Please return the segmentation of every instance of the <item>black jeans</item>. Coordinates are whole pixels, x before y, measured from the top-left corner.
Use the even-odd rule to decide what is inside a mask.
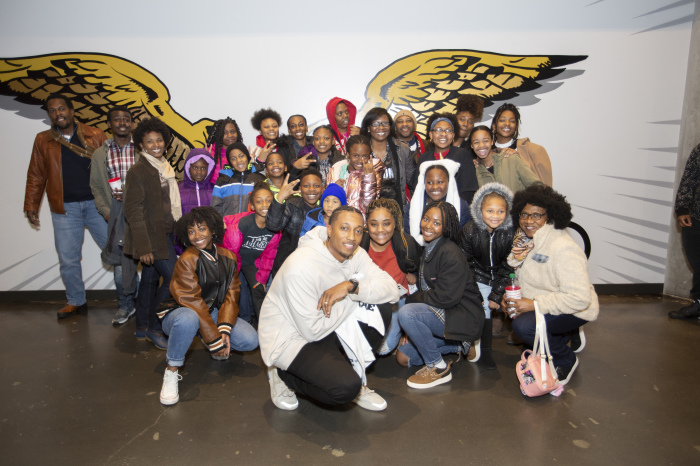
[[[302,394],[328,405],[336,405],[349,403],[357,397],[362,385],[362,381],[346,357],[340,341],[334,332],[320,340],[306,344],[297,355],[286,371],[278,369],[278,374],[288,387],[297,393]],[[367,340],[375,352],[380,348],[383,336],[373,328],[361,322],[359,324]],[[389,304],[378,305],[386,329],[389,325],[393,306]]]
[[[693,271],[692,282],[692,287],[690,291],[692,298],[696,300],[700,299],[700,219],[692,218],[692,226],[688,227],[683,227],[681,230],[682,242],[686,257]]]
[[[547,337],[554,365],[557,366],[569,366],[574,364],[576,357],[572,349],[566,344],[570,341],[572,333],[588,322],[573,315],[569,314],[552,315],[548,314],[544,314],[545,319],[547,326]],[[513,331],[524,341],[524,349],[532,349],[536,332],[536,319],[535,312],[525,312],[512,321],[512,325]]]

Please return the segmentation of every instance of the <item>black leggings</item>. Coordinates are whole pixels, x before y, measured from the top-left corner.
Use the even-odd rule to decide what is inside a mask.
[[[288,387],[296,392],[307,396],[327,405],[336,405],[349,403],[356,398],[363,383],[345,355],[342,344],[334,331],[323,339],[304,345],[286,371],[278,369],[278,374]],[[361,322],[360,327],[371,347],[376,353],[383,340],[383,336],[373,328]],[[390,324],[393,304],[382,304],[378,306],[385,328]]]

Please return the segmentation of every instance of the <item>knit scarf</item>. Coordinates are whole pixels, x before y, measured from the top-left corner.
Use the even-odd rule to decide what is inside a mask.
[[[534,241],[527,236],[519,227],[515,233],[513,241],[513,247],[507,258],[508,265],[515,269],[519,268],[522,264],[531,250],[534,248]]]
[[[50,131],[50,135],[53,140],[66,147],[79,156],[91,159],[93,154],[96,149],[88,143],[84,136],[82,128],[79,123],[75,122],[76,132],[80,142],[84,146],[82,147],[73,144],[66,140],[60,132],[56,128],[52,127]]]
[[[164,157],[160,160],[159,160],[143,151],[139,153],[147,161],[158,171],[161,179],[167,181],[169,189],[171,212],[175,221],[177,221],[182,215],[181,203],[179,190],[173,167],[170,164]]]

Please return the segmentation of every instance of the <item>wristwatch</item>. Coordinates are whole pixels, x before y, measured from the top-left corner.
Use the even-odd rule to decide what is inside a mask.
[[[353,285],[353,287],[349,292],[349,294],[354,294],[358,288],[359,284],[359,282],[355,279],[351,279],[347,280]]]

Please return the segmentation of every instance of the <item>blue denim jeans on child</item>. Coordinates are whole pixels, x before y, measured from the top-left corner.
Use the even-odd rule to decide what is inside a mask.
[[[97,210],[93,200],[76,202],[64,203],[65,214],[51,213],[56,250],[58,255],[60,268],[60,275],[65,287],[68,305],[80,306],[86,302],[85,286],[83,280],[81,262],[85,230],[86,226],[95,241],[101,249],[105,247],[107,239],[107,223]]]
[[[168,313],[163,319],[162,325],[164,332],[168,335],[167,364],[173,367],[181,367],[184,363],[185,355],[199,329],[199,315],[192,309],[185,307],[180,307]],[[231,350],[242,351],[251,351],[258,347],[258,335],[254,328],[242,319],[238,318],[231,332],[230,339]],[[218,312],[216,308],[211,314],[213,321],[217,324]]]
[[[486,319],[491,319],[491,310],[489,306],[489,302],[488,297],[492,291],[492,287],[479,282],[477,282],[478,287],[483,299],[483,306],[485,314]]]
[[[410,338],[410,342],[399,347],[400,351],[409,357],[409,366],[417,366],[425,364],[432,367],[439,363],[443,354],[457,353],[462,350],[461,342],[444,339],[444,325],[426,303],[412,303],[404,305],[399,311],[398,318],[401,327]]]

